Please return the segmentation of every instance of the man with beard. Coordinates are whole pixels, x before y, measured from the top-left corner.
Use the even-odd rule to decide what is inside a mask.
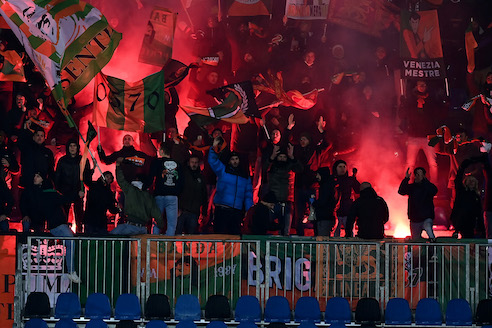
[[[240,166],[240,161],[238,153],[232,152],[227,165],[223,164],[219,159],[219,154],[215,151],[223,139],[217,137],[213,143],[212,147],[210,148],[208,160],[211,168],[217,176],[217,184],[216,193],[213,202],[215,207],[214,218],[214,233],[231,234],[239,235],[241,232],[241,226],[244,214],[253,204],[252,193],[252,185],[251,180],[248,175]]]
[[[181,213],[178,218],[178,221],[176,229],[176,235],[179,235],[183,233],[192,234],[196,234],[198,231],[198,219],[200,215],[200,211],[206,217],[208,200],[207,187],[199,165],[200,164],[198,156],[192,155],[188,161],[188,165],[183,169],[184,177],[184,186],[179,198],[178,202]]]
[[[294,189],[295,173],[302,171],[302,165],[294,157],[294,147],[289,143],[286,151],[275,145],[273,151],[264,168],[266,173],[268,171],[268,183],[269,191],[273,192],[277,201],[273,210],[273,221],[277,218],[280,225],[280,234],[287,236],[290,234],[290,230],[292,219],[292,214],[294,198]]]

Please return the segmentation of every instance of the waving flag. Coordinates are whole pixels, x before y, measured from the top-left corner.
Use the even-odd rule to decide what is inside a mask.
[[[249,121],[241,109],[241,105],[243,101],[241,93],[232,88],[227,88],[228,94],[224,100],[216,106],[206,108],[202,108],[190,106],[180,106],[189,116],[192,120],[200,126],[216,123],[219,119],[231,123],[244,124]]]
[[[54,96],[65,115],[69,125],[75,125],[65,107],[69,99],[85,87],[98,72],[105,66],[112,56],[121,38],[121,34],[113,30],[99,10],[81,1],[75,0],[0,0],[0,13],[23,46],[26,52],[42,74],[51,89]]]
[[[113,77],[107,76],[102,73],[97,74],[95,82],[93,120],[96,125],[114,129],[134,132],[139,131],[150,133],[164,130],[164,71],[159,72],[149,76],[139,81],[132,83]]]
[[[6,51],[0,51],[0,56],[3,57],[3,64],[0,68],[0,81],[26,82],[25,78],[24,73],[22,58],[18,55],[16,51],[12,50]]]

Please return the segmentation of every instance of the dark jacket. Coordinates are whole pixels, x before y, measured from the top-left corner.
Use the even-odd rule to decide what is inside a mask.
[[[333,174],[337,185],[338,203],[337,215],[340,217],[348,216],[351,206],[353,202],[352,191],[356,194],[360,194],[359,193],[360,184],[356,177],[348,175],[348,171],[345,175],[340,176],[336,175],[336,166],[333,167]]]
[[[121,166],[117,166],[116,173],[117,181],[125,196],[125,206],[124,210],[129,222],[145,225],[153,218],[155,219],[158,226],[161,230],[163,227],[163,219],[160,210],[155,201],[148,191],[141,190],[134,186],[126,180],[123,172]]]
[[[316,216],[316,220],[321,221],[327,220],[331,220],[335,221],[335,209],[337,204],[335,188],[336,188],[336,183],[334,177],[330,174],[330,170],[328,167],[324,167],[317,170],[321,177],[319,184],[318,198],[313,204],[315,210]]]
[[[4,143],[5,144],[0,144],[0,159],[5,158],[9,163],[9,167],[7,168],[0,164],[0,168],[3,170],[0,173],[0,180],[6,181],[7,177],[8,178],[11,173],[16,173],[18,172],[20,168],[15,156],[13,152],[8,145]]]
[[[266,163],[269,166],[264,170],[268,172],[268,187],[269,191],[273,192],[278,202],[294,202],[294,185],[296,172],[300,172],[302,169],[302,165],[295,159],[288,159],[287,162],[278,162],[277,160],[271,161],[270,156]]]
[[[66,223],[68,219],[63,207],[69,200],[51,187],[51,183],[45,180],[42,185],[33,185],[29,186],[23,191],[20,202],[22,215],[27,216],[31,219],[31,224],[35,231],[38,230],[44,226],[44,222],[47,222],[48,231]]]
[[[178,196],[182,191],[184,183],[184,178],[181,166],[178,162],[170,158],[157,158],[152,161],[149,177],[145,183],[144,188],[145,189],[154,183],[154,196],[170,196],[168,195]]]
[[[357,217],[358,232],[357,236],[366,239],[380,239],[384,238],[384,224],[389,220],[389,212],[388,207],[383,198],[379,197],[373,188],[369,187],[360,192],[360,197],[352,204],[345,229],[345,235],[349,237],[353,236],[353,226]]]
[[[190,212],[197,215],[200,215],[200,210],[202,206],[206,209],[207,207],[208,194],[207,193],[206,183],[200,169],[194,170],[187,166],[183,171],[184,173],[184,186],[182,191],[180,195],[178,204],[180,209]]]
[[[92,181],[91,177],[93,172],[84,176],[84,183],[88,188],[84,217],[84,224],[103,229],[107,229],[107,219],[106,212],[109,210],[113,215],[119,212],[116,204],[115,196],[109,185],[105,185],[101,177],[96,181]]]
[[[419,183],[415,183],[409,184],[409,178],[404,178],[400,185],[398,192],[401,195],[408,195],[408,216],[411,222],[422,222],[429,218],[434,219],[435,216],[433,198],[437,194],[438,190],[436,186],[426,179]]]
[[[54,177],[54,182],[56,189],[64,195],[68,197],[73,201],[78,198],[78,193],[82,188],[80,177],[80,161],[82,156],[78,154],[74,157],[71,156],[68,150],[69,144],[75,142],[79,149],[78,142],[71,140],[66,144],[66,154],[58,160]],[[87,162],[85,166],[89,165]]]
[[[138,151],[132,146],[123,146],[121,149],[113,153],[108,156],[105,154],[104,150],[98,151],[99,157],[104,164],[109,165],[115,163],[119,157],[125,158],[121,166],[126,179],[129,181],[134,181],[137,177],[141,178],[148,174],[148,170],[150,166],[150,157],[143,152]]]
[[[241,210],[248,210],[253,205],[252,188],[251,179],[241,172],[240,168],[235,169],[219,160],[219,156],[212,147],[209,152],[208,160],[211,168],[217,176],[217,186],[215,195],[213,200],[214,204],[225,206]]]
[[[476,230],[481,234],[485,232],[484,229],[482,207],[481,199],[479,194],[472,190],[467,190],[463,182],[465,170],[474,162],[469,159],[465,159],[459,168],[456,175],[455,181],[456,197],[450,219],[456,229],[457,232],[461,232],[463,238],[473,238],[475,235],[475,228],[479,228]]]
[[[54,157],[52,151],[43,145],[38,145],[32,140],[33,134],[25,130],[19,135],[18,146],[21,151],[21,170],[20,185],[23,187],[33,184],[33,180],[35,173],[40,172],[42,175],[51,179],[53,178],[55,162],[54,161]]]

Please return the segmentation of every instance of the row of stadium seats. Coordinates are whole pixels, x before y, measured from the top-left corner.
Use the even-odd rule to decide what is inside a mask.
[[[179,328],[197,327],[194,322],[204,320],[210,320],[213,327],[221,324],[216,322],[231,321],[232,319],[243,328],[255,327],[257,323],[289,323],[293,322],[312,326],[318,323],[343,326],[353,321],[351,308],[347,299],[338,297],[332,298],[327,301],[323,317],[317,298],[311,297],[300,297],[296,303],[293,318],[288,300],[282,296],[273,296],[268,299],[263,314],[257,297],[244,295],[238,299],[233,317],[229,301],[223,294],[210,296],[206,304],[204,317],[197,297],[193,295],[181,295],[176,302],[173,316],[167,296],[162,294],[149,295],[145,307],[145,312],[142,317],[139,299],[135,294],[123,294],[118,297],[113,313],[108,297],[104,294],[95,293],[88,296],[83,314],[78,296],[73,293],[61,293],[56,302],[53,317],[48,297],[45,293],[33,292],[28,297],[23,314],[24,318],[33,318],[32,324],[37,322],[41,324],[42,318],[50,318],[61,319],[56,323],[57,328],[75,327],[73,319],[90,320],[85,327],[100,328],[106,327],[104,320],[114,319],[129,325],[135,321],[142,323],[142,319],[150,321],[146,327],[160,328],[165,327],[164,321],[177,322]],[[384,315],[384,324],[389,325],[412,325],[413,321],[417,325],[442,325],[443,319],[440,305],[437,300],[429,298],[421,299],[418,304],[413,318],[408,302],[401,298],[392,298],[387,304]],[[445,325],[450,326],[469,326],[473,323],[471,307],[465,299],[454,299],[448,302],[445,315]],[[361,298],[357,304],[355,314],[355,323],[377,324],[383,322],[379,302],[373,298]],[[480,325],[492,325],[492,300],[481,300],[477,308],[475,322]]]

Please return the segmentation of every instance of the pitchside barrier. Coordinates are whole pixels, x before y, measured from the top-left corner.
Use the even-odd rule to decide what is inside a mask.
[[[359,298],[372,297],[380,301],[382,310],[389,299],[396,297],[406,298],[414,310],[420,298],[436,298],[445,310],[447,302],[454,298],[463,298],[469,301],[474,311],[480,300],[491,296],[492,244],[477,244],[460,242],[412,243],[389,240],[378,242],[353,239],[259,236],[233,236],[217,235],[178,237],[158,237],[151,235],[144,235],[137,238],[88,238],[28,237],[27,244],[18,246],[16,280],[16,294],[14,310],[16,323],[22,323],[21,314],[28,294],[33,291],[43,291],[48,293],[53,308],[59,293],[71,291],[78,295],[83,308],[88,294],[99,292],[108,294],[113,309],[117,298],[122,293],[134,293],[139,297],[143,311],[147,297],[158,292],[168,296],[172,310],[178,297],[183,294],[193,294],[197,296],[203,308],[209,296],[216,294],[227,295],[233,310],[238,298],[243,295],[257,296],[263,309],[269,297],[278,295],[287,297],[293,310],[298,299],[304,295],[318,298],[322,312],[328,299],[336,296],[347,298],[354,309]],[[79,285],[72,283],[67,276],[67,264],[70,260],[82,281]],[[67,257],[67,246],[71,246],[72,261]]]
[[[58,294],[66,292],[73,292],[77,294],[83,307],[88,296],[93,293],[104,293],[109,297],[111,306],[114,308],[118,296],[124,293],[134,293],[141,296],[140,285],[137,273],[141,271],[141,257],[142,251],[140,238],[114,238],[108,239],[80,237],[73,239],[62,237],[46,237],[27,237],[27,244],[18,244],[16,279],[16,286],[16,296],[14,308],[15,322],[21,321],[23,307],[17,306],[25,303],[28,295],[32,292],[44,292],[48,294],[52,308],[54,308]],[[77,284],[72,282],[69,278],[69,261],[72,261],[73,268],[83,283]]]

